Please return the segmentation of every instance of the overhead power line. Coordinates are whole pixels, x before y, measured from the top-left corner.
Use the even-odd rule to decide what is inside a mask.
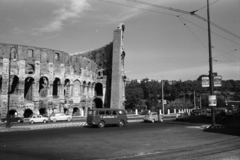
[[[201,16],[196,14],[197,11],[199,11],[199,10],[189,11],[191,12],[187,11],[186,11],[170,7],[168,7],[160,5],[154,4],[147,2],[145,2],[137,0],[125,0],[127,1],[135,3],[140,4],[146,5],[159,8],[168,10],[181,13],[190,15],[194,16],[199,19],[204,21],[208,21],[207,19]],[[210,24],[226,33],[229,33],[227,34],[231,35],[236,38],[240,39],[240,36],[237,35],[227,30],[212,22],[210,22]]]

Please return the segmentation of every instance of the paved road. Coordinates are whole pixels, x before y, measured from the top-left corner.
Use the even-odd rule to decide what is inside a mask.
[[[236,160],[240,159],[240,132],[234,128],[230,133],[230,128],[208,129],[204,130],[201,123],[166,121],[162,122],[164,123],[130,123],[125,127],[114,127],[110,126],[102,129],[89,127],[74,127],[50,129],[38,130],[34,130],[26,132],[4,132],[0,133],[0,157],[4,159],[13,160],[15,159],[20,160],[24,159],[25,160],[69,160],[106,159],[110,160],[117,159],[157,159],[165,160],[184,159],[207,159],[217,160],[225,159]]]

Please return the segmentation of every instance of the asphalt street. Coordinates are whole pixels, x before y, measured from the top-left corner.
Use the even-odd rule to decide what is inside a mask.
[[[109,159],[165,159],[169,160],[176,159],[198,159],[217,160],[225,159],[236,160],[240,159],[240,129],[235,126],[227,126],[220,128],[209,129],[204,128],[205,124],[196,119],[189,122],[179,122],[171,120],[167,120],[162,123],[141,123],[143,122],[128,123],[126,127],[109,126],[103,129],[88,127],[90,126],[75,126],[64,128],[60,128],[37,130],[32,130],[25,132],[0,132],[0,157],[4,159],[13,160],[15,159],[20,160],[55,160],[59,159],[62,160]]]

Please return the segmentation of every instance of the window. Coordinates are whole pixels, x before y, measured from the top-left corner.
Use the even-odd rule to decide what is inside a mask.
[[[105,112],[103,111],[99,111],[99,115],[105,115]]]
[[[106,111],[106,115],[111,115],[111,111]]]
[[[55,58],[54,56],[55,61],[60,61],[60,54],[59,53],[55,53]]]
[[[113,115],[117,115],[117,111],[113,111],[112,114]]]
[[[30,58],[34,57],[34,51],[32,49],[28,49],[28,57]]]

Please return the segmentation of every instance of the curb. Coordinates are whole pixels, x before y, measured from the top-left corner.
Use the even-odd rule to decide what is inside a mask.
[[[213,125],[215,126],[209,125],[204,125],[206,126],[201,126],[204,130],[209,129],[221,129],[226,127],[222,125]]]

